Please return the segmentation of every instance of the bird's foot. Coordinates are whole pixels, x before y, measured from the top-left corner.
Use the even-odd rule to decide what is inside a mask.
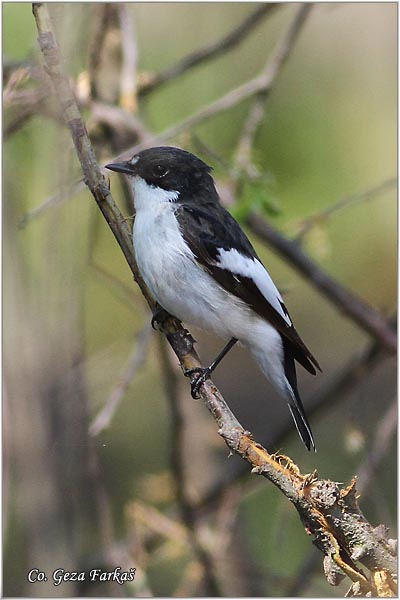
[[[186,371],[185,376],[192,378],[193,376],[197,376],[191,380],[191,394],[194,399],[200,399],[200,393],[199,391],[202,384],[210,377],[212,370],[208,367],[204,368],[194,368]]]
[[[151,320],[151,324],[152,328],[156,330],[158,329],[162,329],[164,324],[167,319],[171,317],[171,316],[165,309],[158,305],[157,305],[155,309]]]

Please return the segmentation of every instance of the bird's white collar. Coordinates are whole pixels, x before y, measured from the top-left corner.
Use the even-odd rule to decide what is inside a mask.
[[[180,196],[179,191],[168,191],[158,187],[151,186],[142,178],[138,176],[134,176],[132,179],[132,187],[133,189],[135,206],[137,211],[143,209],[147,210],[155,208],[161,204],[176,202]]]

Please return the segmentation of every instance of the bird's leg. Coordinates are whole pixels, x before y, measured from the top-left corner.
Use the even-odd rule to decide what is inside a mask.
[[[151,321],[151,324],[152,328],[156,330],[158,325],[162,328],[163,325],[166,320],[172,316],[163,308],[157,303],[155,307]]]
[[[215,359],[208,367],[204,368],[196,368],[185,371],[185,376],[190,377],[195,374],[198,376],[191,383],[191,394],[193,398],[197,399],[200,397],[199,392],[200,387],[210,376],[215,369],[225,356],[231,349],[235,345],[238,340],[236,338],[232,337]]]

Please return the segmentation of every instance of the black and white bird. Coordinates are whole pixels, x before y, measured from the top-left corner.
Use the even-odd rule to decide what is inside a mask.
[[[192,387],[192,394],[196,395],[201,384],[207,378],[230,348],[238,341],[250,351],[266,377],[286,400],[300,436],[308,449],[315,448],[314,439],[298,392],[295,364],[295,360],[314,376],[320,367],[297,333],[280,294],[241,227],[221,204],[209,166],[193,154],[175,147],[154,147],[138,153],[129,161],[107,165],[108,169],[126,174],[132,184],[136,213],[133,231],[134,249],[139,270],[148,288],[160,307],[183,322],[211,331],[229,342],[209,368],[203,370]]]

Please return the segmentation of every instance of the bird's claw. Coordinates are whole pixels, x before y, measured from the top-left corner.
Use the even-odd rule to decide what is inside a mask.
[[[200,388],[205,381],[209,378],[211,374],[211,370],[207,367],[208,368],[203,368],[197,367],[199,368],[194,368],[189,370],[185,372],[185,376],[192,378],[195,374],[197,377],[191,381],[191,394],[194,399],[200,399]]]
[[[156,307],[151,320],[151,325],[154,330],[160,329],[168,318],[171,316],[166,310],[161,307]]]

